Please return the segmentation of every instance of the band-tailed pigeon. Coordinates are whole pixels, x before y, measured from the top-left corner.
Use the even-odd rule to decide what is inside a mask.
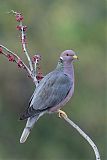
[[[20,143],[24,143],[26,140],[34,124],[43,114],[48,113],[58,112],[60,117],[60,114],[65,114],[64,112],[59,109],[66,104],[69,101],[73,94],[74,90],[74,74],[73,63],[72,63],[77,57],[74,51],[70,50],[65,50],[67,51],[62,52],[59,59],[58,64],[55,70],[46,75],[40,82],[36,88],[29,102],[29,106],[23,114],[21,115],[20,120],[27,119],[28,119],[25,127],[23,131],[22,135],[20,139]]]

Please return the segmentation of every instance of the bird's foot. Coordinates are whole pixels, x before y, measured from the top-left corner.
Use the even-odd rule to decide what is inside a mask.
[[[67,118],[67,114],[63,111],[62,110],[58,110],[58,117],[60,118],[64,117]]]

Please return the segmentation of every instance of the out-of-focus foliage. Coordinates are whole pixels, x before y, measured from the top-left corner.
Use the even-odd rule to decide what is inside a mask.
[[[105,69],[105,58],[106,60],[105,51],[105,2],[102,0],[51,0],[23,0],[19,1],[15,0],[0,0],[0,42],[17,53],[26,61],[24,55],[21,50],[18,33],[15,29],[16,23],[13,16],[5,13],[12,9],[23,13],[25,18],[25,23],[28,27],[28,47],[31,56],[37,52],[41,53],[42,57],[42,67],[44,74],[48,73],[56,66],[58,58],[61,52],[66,49],[74,49],[80,60],[75,63],[75,93],[71,101],[66,105],[64,109],[73,120],[84,130],[90,135],[97,145],[101,154],[102,159],[106,160],[105,148],[107,136],[106,135],[106,120],[107,122],[105,104],[105,73],[107,69]],[[0,159],[3,160],[47,160],[94,160],[95,158],[92,150],[88,144],[84,140],[74,129],[70,127],[62,120],[55,115],[46,115],[40,119],[33,129],[29,138],[25,144],[20,144],[19,139],[22,131],[25,125],[25,121],[18,121],[19,116],[20,114],[28,104],[29,99],[34,90],[34,86],[31,80],[27,78],[25,73],[17,68],[15,64],[10,64],[4,57],[0,56]]]

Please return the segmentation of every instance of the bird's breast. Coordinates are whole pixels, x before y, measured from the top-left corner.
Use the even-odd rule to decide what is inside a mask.
[[[50,114],[51,112],[55,112],[61,108],[69,101],[72,96],[74,92],[74,82],[72,86],[72,87],[64,100],[63,100],[57,105],[49,109]]]

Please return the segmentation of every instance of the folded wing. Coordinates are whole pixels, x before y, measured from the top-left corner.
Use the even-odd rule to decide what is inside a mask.
[[[73,84],[73,82],[71,82],[68,76],[62,71],[59,71],[61,72],[55,70],[44,77],[39,84],[31,98],[29,105],[29,106],[26,111],[22,114],[21,119],[24,119],[32,116],[37,115],[44,111],[46,111],[52,107],[53,107],[57,105],[63,100],[65,99],[69,92]]]

